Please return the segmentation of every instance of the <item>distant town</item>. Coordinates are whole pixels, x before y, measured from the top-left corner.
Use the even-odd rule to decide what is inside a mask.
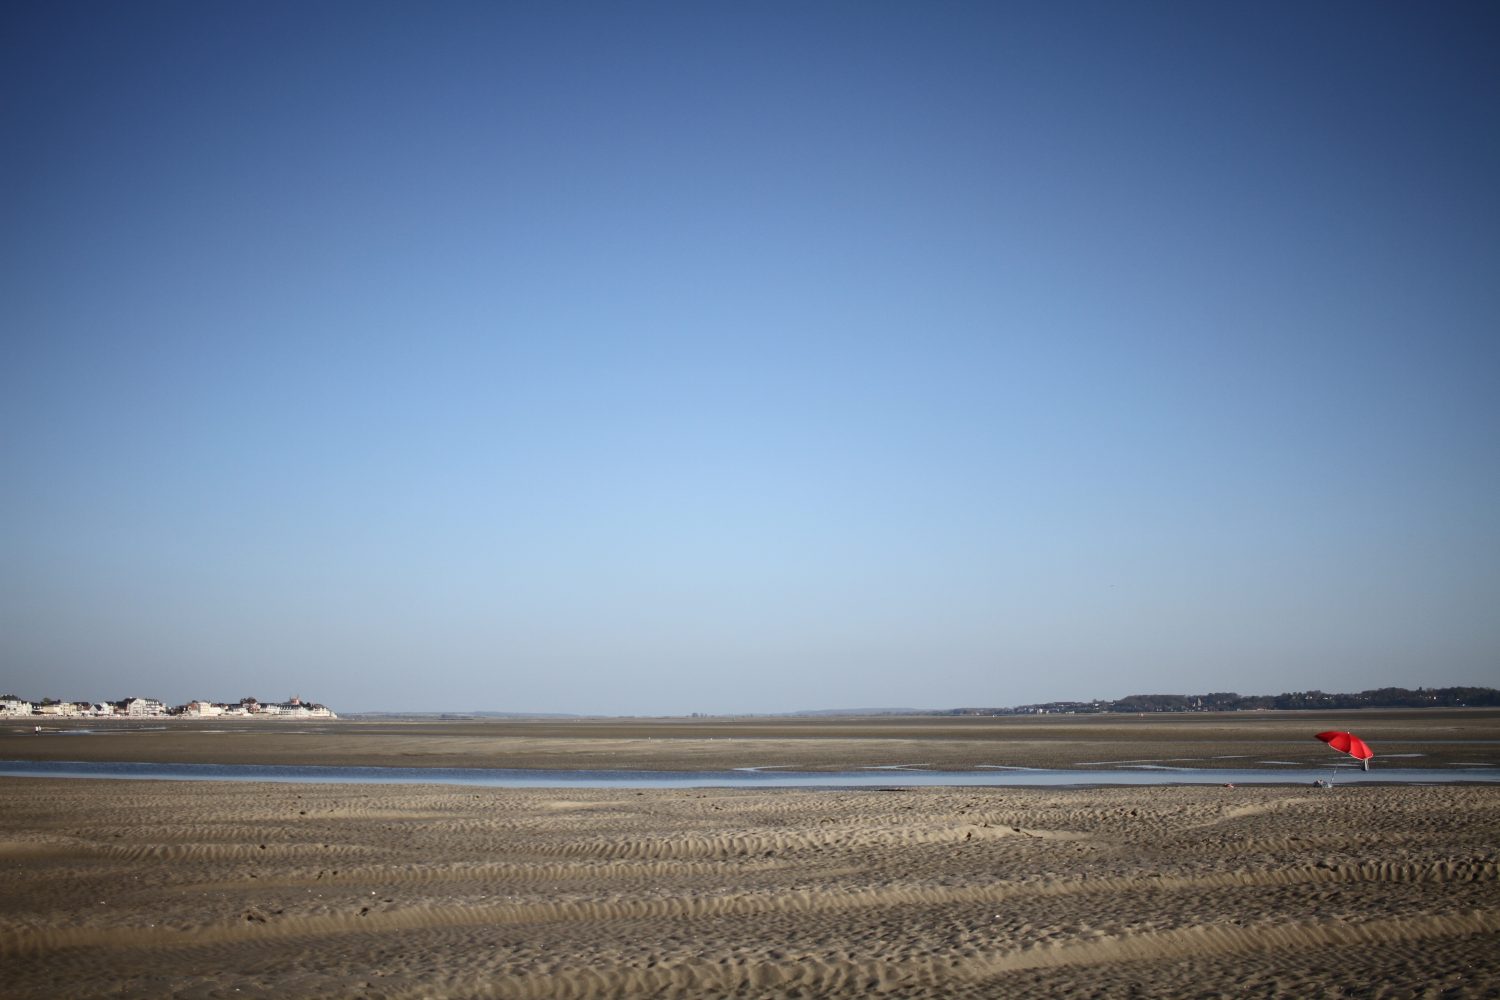
[[[250,696],[235,703],[196,701],[169,707],[157,698],[133,697],[111,702],[64,701],[50,698],[35,702],[10,694],[0,696],[0,718],[171,718],[336,719],[337,715],[325,705],[304,701],[296,695],[283,702],[262,702]]]

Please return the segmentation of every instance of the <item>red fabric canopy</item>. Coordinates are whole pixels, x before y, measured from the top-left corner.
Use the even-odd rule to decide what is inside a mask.
[[[1367,760],[1374,756],[1373,751],[1364,741],[1350,732],[1340,731],[1329,731],[1316,734],[1316,738],[1328,744],[1335,749],[1349,754],[1356,759]]]

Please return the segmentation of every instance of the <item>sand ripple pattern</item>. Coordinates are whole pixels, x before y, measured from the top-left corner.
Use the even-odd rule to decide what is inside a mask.
[[[1379,990],[1383,996],[1494,997],[1500,988],[1500,788],[1348,787],[1315,794],[1288,788],[1019,789],[570,791],[565,797],[545,790],[85,782],[30,779],[15,782],[0,821],[0,996],[17,997],[585,998],[590,997],[985,997],[1311,995]]]

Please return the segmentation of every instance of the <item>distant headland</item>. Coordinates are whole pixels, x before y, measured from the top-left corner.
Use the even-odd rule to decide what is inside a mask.
[[[1268,710],[1294,711],[1301,710],[1486,707],[1500,707],[1500,690],[1486,687],[1407,688],[1387,687],[1354,693],[1327,693],[1316,690],[1268,695],[1242,695],[1232,692],[1219,692],[1196,695],[1157,694],[1136,694],[1113,700],[1059,701],[1001,709],[953,709],[933,714],[1004,714],[1210,712]]]

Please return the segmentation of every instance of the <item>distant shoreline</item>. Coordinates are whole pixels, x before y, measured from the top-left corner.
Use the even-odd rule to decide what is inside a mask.
[[[1412,689],[1389,687],[1350,693],[1329,693],[1315,690],[1267,695],[1242,695],[1232,692],[1185,695],[1171,694],[1136,694],[1117,699],[1059,700],[1018,706],[927,709],[900,707],[815,709],[780,712],[698,712],[680,715],[473,710],[397,711],[377,710],[337,714],[325,705],[293,698],[283,703],[263,703],[250,697],[235,703],[189,702],[170,709],[154,698],[128,698],[118,702],[49,702],[33,703],[12,695],[0,695],[0,720],[23,718],[144,719],[235,719],[286,716],[294,718],[340,718],[364,721],[598,720],[687,720],[903,718],[973,718],[1054,715],[1212,714],[1222,712],[1306,712],[1500,708],[1500,689],[1475,686]],[[69,713],[43,711],[40,706],[49,704],[79,708]],[[150,710],[127,710],[133,701]]]

